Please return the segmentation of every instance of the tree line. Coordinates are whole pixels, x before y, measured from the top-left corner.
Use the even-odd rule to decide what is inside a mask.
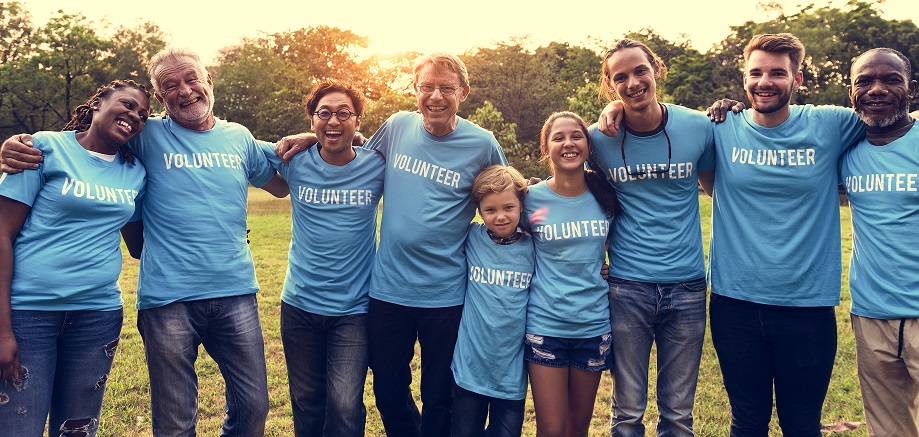
[[[369,100],[361,131],[369,137],[393,112],[415,108],[411,85],[411,62],[419,53],[409,52],[387,57],[361,55],[369,39],[351,31],[323,25],[245,38],[221,50],[215,64],[209,67],[215,86],[215,115],[247,126],[256,137],[270,141],[310,129],[301,102],[315,81],[330,78],[349,80],[359,87]],[[623,36],[644,42],[662,57],[670,72],[660,88],[663,101],[700,109],[725,96],[746,102],[742,85],[743,47],[755,33],[790,32],[801,38],[807,49],[804,84],[792,103],[849,105],[846,86],[851,58],[867,49],[882,46],[897,49],[914,61],[919,59],[919,29],[911,20],[883,19],[878,3],[851,0],[841,7],[808,5],[789,15],[774,4],[760,4],[765,21],[750,20],[732,27],[727,37],[704,53],[692,47],[688,39],[669,40],[650,28],[627,32]],[[0,2],[0,139],[16,133],[60,129],[69,118],[71,111],[99,86],[111,80],[128,78],[150,86],[144,67],[151,56],[165,46],[169,38],[154,22],[141,22],[132,27],[89,23],[85,16],[58,11],[44,27],[34,27],[29,11],[19,2]],[[549,113],[568,109],[594,121],[606,102],[598,98],[600,66],[609,41],[590,40],[582,45],[554,42],[536,47],[528,37],[519,37],[487,47],[475,47],[460,55],[468,68],[473,91],[458,113],[495,133],[510,162],[525,174],[545,176],[545,167],[538,163],[538,131]],[[913,62],[913,79],[919,79],[919,72]]]

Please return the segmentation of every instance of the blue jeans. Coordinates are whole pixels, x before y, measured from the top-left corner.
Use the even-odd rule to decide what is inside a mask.
[[[367,315],[325,316],[307,312],[282,301],[280,317],[280,328],[288,373],[294,424],[294,435],[299,436],[344,436],[358,437],[363,436],[366,417],[366,411],[363,401],[363,391],[368,365]]]
[[[18,381],[2,381],[0,391],[8,402],[0,406],[0,436],[41,436],[48,420],[48,435],[67,435],[66,431],[92,436],[96,434],[106,384],[121,332],[123,311],[119,309],[111,311],[12,311],[11,319],[13,330],[20,352],[20,366],[27,370],[27,374]]]
[[[453,383],[453,409],[451,437],[520,437],[524,419],[525,399],[515,400],[501,399],[483,395],[465,389]],[[488,426],[486,430],[486,416],[488,420]]]
[[[453,376],[450,367],[458,333],[459,322],[462,314],[462,305],[443,308],[421,308],[398,305],[371,298],[369,312],[370,366],[373,371],[376,403],[388,437],[440,437],[449,435],[451,427],[452,395]],[[410,363],[413,358],[416,338],[421,347],[421,376],[420,389],[424,413],[419,414],[410,389],[412,374]]]
[[[614,367],[612,371],[614,385],[612,405],[611,436],[645,436],[645,428],[642,421],[647,406],[649,361],[652,344],[657,343],[657,380],[656,393],[660,419],[657,426],[657,435],[676,436],[692,436],[693,419],[692,414],[703,345],[706,321],[706,278],[679,283],[648,283],[631,281],[610,277],[608,281],[613,342]]]
[[[198,355],[198,347],[202,344],[217,364],[226,384],[226,415],[220,436],[263,436],[268,409],[267,381],[263,339],[255,294],[171,303],[165,306],[138,311],[138,329],[143,339],[149,375],[153,434],[157,436],[194,436],[197,417],[198,383],[194,365]]]
[[[766,437],[771,418],[773,401],[773,384],[775,391],[775,407],[784,437],[821,437],[821,414],[833,367],[837,343],[835,313],[833,307],[796,307],[765,305],[731,298],[712,293],[710,303],[712,339],[718,358],[732,411],[731,437]]]

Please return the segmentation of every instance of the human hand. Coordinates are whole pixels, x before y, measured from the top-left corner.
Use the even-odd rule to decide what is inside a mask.
[[[11,137],[5,141],[0,148],[0,171],[11,174],[19,173],[27,169],[38,169],[40,164],[43,160],[41,151],[33,147],[32,140],[32,136],[27,134],[19,134]]]
[[[600,131],[606,135],[612,137],[617,137],[621,122],[624,117],[624,104],[620,101],[616,100],[611,102],[605,106],[598,120],[598,126]]]
[[[318,142],[318,137],[312,133],[303,133],[284,137],[275,144],[275,153],[285,164],[289,164],[290,160],[297,154],[307,149]]]
[[[713,122],[720,123],[726,119],[727,112],[730,111],[737,113],[741,112],[745,107],[744,103],[728,98],[715,101],[710,107],[706,109],[706,113]]]

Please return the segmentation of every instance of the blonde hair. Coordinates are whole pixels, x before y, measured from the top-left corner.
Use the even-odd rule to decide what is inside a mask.
[[[416,83],[421,70],[427,65],[432,65],[436,71],[448,71],[454,73],[458,76],[461,88],[469,86],[469,79],[467,69],[463,61],[454,55],[446,53],[435,53],[421,56],[415,59],[413,69],[413,73]]]
[[[494,165],[484,168],[476,177],[472,185],[471,199],[477,207],[487,194],[500,193],[510,189],[514,190],[516,196],[522,203],[528,188],[528,184],[526,180],[519,171],[512,167],[500,165]]]

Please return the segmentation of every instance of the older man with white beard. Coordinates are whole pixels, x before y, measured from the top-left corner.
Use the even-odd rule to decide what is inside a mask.
[[[855,110],[866,126],[868,136],[839,160],[840,176],[848,192],[853,226],[853,247],[849,273],[849,284],[852,298],[851,317],[856,340],[858,371],[869,436],[919,437],[919,270],[919,249],[913,243],[919,225],[919,128],[915,128],[915,119],[908,114],[910,99],[914,96],[917,83],[911,79],[910,61],[902,54],[889,48],[875,48],[854,59],[851,69],[850,97]]]
[[[258,144],[246,127],[215,118],[213,111],[214,100],[212,79],[197,55],[187,49],[168,48],[153,56],[148,67],[156,98],[166,110],[167,117],[149,119],[144,130],[129,145],[147,169],[147,192],[142,204],[143,221],[134,223],[135,230],[144,234],[137,291],[138,329],[143,338],[150,380],[153,434],[157,436],[186,436],[195,434],[198,398],[195,362],[201,344],[217,363],[226,383],[226,414],[221,436],[263,436],[268,409],[267,381],[263,339],[255,294],[258,290],[252,257],[246,242],[246,208],[248,185],[260,186],[279,198],[288,195],[288,185],[279,177],[265,155],[274,152]],[[27,134],[10,138],[3,144],[4,172],[37,167],[41,154],[18,141],[18,137],[30,144]]]

